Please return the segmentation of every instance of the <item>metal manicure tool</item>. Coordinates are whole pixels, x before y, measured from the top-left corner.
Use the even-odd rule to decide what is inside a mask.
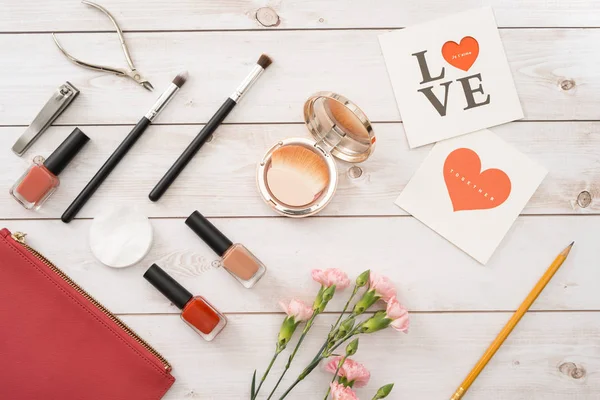
[[[68,106],[75,97],[79,94],[79,90],[68,81],[57,88],[55,92],[35,118],[27,129],[15,143],[12,148],[14,153],[21,156]]]
[[[150,82],[145,79],[136,69],[133,62],[124,38],[123,33],[115,19],[104,7],[90,1],[83,0],[82,3],[92,6],[103,12],[111,21],[115,27],[127,62],[129,66],[129,69],[123,68],[117,68],[89,63],[80,60],[68,53],[61,45],[53,32],[52,35],[55,43],[63,54],[73,63],[82,67],[98,71],[109,72],[121,76],[130,78],[151,92],[154,89]]]

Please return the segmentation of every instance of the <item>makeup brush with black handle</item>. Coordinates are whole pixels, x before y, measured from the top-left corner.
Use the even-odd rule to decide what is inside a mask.
[[[149,199],[154,202],[158,201],[208,139],[241,99],[249,90],[267,68],[271,65],[272,61],[267,55],[262,54],[253,69],[236,90],[224,103],[208,122],[156,185],[149,195]]]
[[[103,165],[62,215],[61,220],[66,223],[70,222],[76,215],[100,186],[144,132],[151,123],[173,98],[186,81],[188,76],[187,72],[182,72],[175,77],[172,82],[159,98],[150,110],[141,119]]]

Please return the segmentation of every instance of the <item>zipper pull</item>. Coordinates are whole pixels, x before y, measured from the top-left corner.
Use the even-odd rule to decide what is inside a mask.
[[[16,232],[11,235],[11,236],[14,240],[24,245],[26,244],[25,237],[26,239],[27,234],[25,233],[20,232]]]

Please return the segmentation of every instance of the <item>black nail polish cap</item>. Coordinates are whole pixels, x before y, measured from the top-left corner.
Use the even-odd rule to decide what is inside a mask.
[[[233,244],[226,236],[222,233],[198,211],[194,211],[185,221],[186,225],[192,229],[199,237],[205,241],[208,246],[212,248],[214,252],[221,256],[223,256],[226,252]]]
[[[89,137],[82,132],[79,128],[75,128],[72,132],[44,162],[44,166],[57,177],[90,139]]]
[[[188,302],[192,299],[193,295],[156,264],[153,264],[145,273],[143,276],[149,282],[175,305],[180,309],[184,308]]]

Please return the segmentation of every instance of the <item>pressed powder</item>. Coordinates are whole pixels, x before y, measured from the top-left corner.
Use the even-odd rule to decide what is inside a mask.
[[[299,145],[292,145],[279,148],[273,152],[270,165],[267,172],[267,181],[269,189],[280,201],[290,206],[303,206],[312,202],[320,196],[329,182],[328,167],[323,158],[319,156],[314,148],[310,149]]]
[[[337,169],[334,157],[350,162],[361,162],[367,159],[374,150],[375,138],[370,122],[364,113],[352,102],[340,95],[329,92],[321,92],[313,96],[305,103],[304,110],[305,124],[315,139],[293,138],[280,141],[269,150],[259,165],[257,172],[257,182],[260,193],[267,204],[280,214],[292,217],[305,217],[315,214],[324,208],[331,200],[337,187]]]

